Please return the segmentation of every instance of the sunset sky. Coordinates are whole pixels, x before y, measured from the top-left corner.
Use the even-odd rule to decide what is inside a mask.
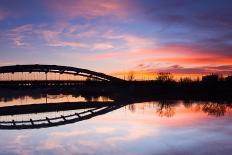
[[[72,66],[90,69],[106,73],[130,71],[154,72],[167,71],[180,74],[187,73],[210,73],[214,72],[227,73],[232,72],[232,0],[19,0],[0,0],[0,65],[29,64],[51,64]]]

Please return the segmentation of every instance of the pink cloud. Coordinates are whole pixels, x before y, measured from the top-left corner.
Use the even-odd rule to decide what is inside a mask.
[[[232,63],[232,59],[230,56],[213,53],[209,51],[202,51],[195,49],[187,47],[177,46],[168,46],[166,47],[160,47],[148,49],[140,49],[124,51],[116,51],[91,55],[89,57],[95,60],[107,60],[111,59],[120,63],[122,62],[128,66],[137,66],[131,68],[131,70],[149,72],[153,72],[166,71],[174,73],[208,73],[213,72],[228,73],[232,71],[231,67]]]
[[[152,38],[141,36],[134,35],[128,34],[120,34],[109,31],[110,32],[105,33],[103,36],[104,38],[114,40],[119,40],[123,42],[127,45],[127,48],[134,49],[145,48],[149,47],[154,46],[156,42],[154,42],[156,41]]]
[[[58,1],[45,1],[45,4],[48,9],[56,15],[59,16],[63,17],[63,16],[71,18],[81,17],[88,18],[99,17],[104,16],[108,16],[123,17],[127,15],[128,11],[127,1],[123,1],[123,3],[118,2],[120,1],[114,0],[100,0],[94,1],[78,0],[70,0],[68,1],[64,0],[60,0]]]
[[[82,48],[87,46],[88,45],[77,42],[72,42],[62,41],[58,41],[58,42],[53,44],[49,44],[49,46],[58,47],[70,47],[74,48],[81,47]]]
[[[66,41],[62,39],[61,38],[62,34],[63,35],[62,31],[54,30],[41,30],[37,32],[40,34],[41,34],[43,39],[47,42],[49,46],[58,47],[70,47],[75,48],[80,47],[82,48],[87,46],[86,44],[74,41]]]
[[[151,68],[153,67],[143,68],[144,73],[145,72],[153,73],[162,72],[168,72],[176,74],[206,74],[213,73],[226,74],[230,74],[232,71],[232,65],[228,65],[208,66],[190,67],[185,67],[177,65],[175,65],[173,66],[166,67],[160,68]],[[139,68],[138,69],[139,71]]]
[[[11,30],[10,31],[8,35],[12,41],[13,41],[16,46],[24,46],[29,44],[25,41],[25,39],[28,35],[32,33],[33,27],[33,25],[31,24],[25,24],[27,25],[23,25],[15,28]]]
[[[106,49],[110,49],[115,47],[111,44],[109,43],[97,43],[93,45],[94,47],[92,48],[97,49],[104,49],[102,50]]]
[[[197,57],[199,56],[194,57],[176,58],[170,58],[158,59],[154,59],[155,61],[168,62],[175,63],[179,62],[180,64],[187,65],[198,65],[196,64],[200,65],[205,64],[217,65],[228,64],[232,64],[232,59],[231,57],[216,55],[214,56],[207,56]]]
[[[124,51],[116,51],[104,53],[96,54],[97,55],[92,55],[93,58],[98,59],[110,59],[119,58],[117,59],[123,58],[127,58],[128,60],[129,61],[133,63],[134,59],[135,60],[137,61],[134,63],[139,63],[144,60],[145,61],[152,61],[153,57],[155,59],[160,59],[172,57],[184,57],[191,56],[197,53],[194,50],[182,47],[159,47],[157,48],[143,48],[135,49]],[[147,59],[144,59],[145,58]]]
[[[148,62],[155,63],[177,64],[182,65],[215,65],[232,64],[232,58],[229,56],[211,53],[208,51],[201,51],[183,47],[160,47],[162,48],[144,49],[139,49],[134,51],[128,52],[123,52],[120,54],[115,55],[117,56],[121,56],[131,58],[131,62],[133,62],[133,59],[137,60],[133,63],[145,63],[143,62],[150,63]],[[105,55],[106,56],[113,56],[113,54],[107,54],[109,55]],[[134,58],[142,58],[137,61],[138,60]],[[101,56],[104,58],[104,55]]]
[[[141,47],[139,48],[143,47],[146,47],[151,45],[155,43],[154,42],[153,39],[150,39],[145,37],[141,37],[129,35],[123,35],[122,38],[124,40],[127,42],[128,46],[133,48],[136,47]]]

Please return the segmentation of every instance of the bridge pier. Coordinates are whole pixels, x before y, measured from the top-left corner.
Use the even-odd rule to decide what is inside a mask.
[[[46,119],[47,120],[50,125],[51,123],[51,122],[49,118],[47,116]]]
[[[65,122],[66,120],[66,118],[62,115],[61,114],[61,119],[62,117]]]
[[[34,125],[34,123],[32,119],[30,119],[30,121],[32,125],[33,127]]]
[[[12,120],[13,125],[16,126],[15,120]]]

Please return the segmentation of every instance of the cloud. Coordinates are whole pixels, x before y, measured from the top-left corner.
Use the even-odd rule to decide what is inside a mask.
[[[80,47],[82,48],[87,46],[87,45],[82,43],[71,41],[66,41],[62,39],[61,40],[61,35],[62,37],[63,33],[59,31],[46,30],[42,30],[37,32],[41,34],[43,39],[47,42],[49,46],[58,47],[70,47],[75,48]]]
[[[232,65],[227,65],[209,66],[205,65],[197,67],[186,67],[179,65],[173,65],[165,67],[160,67],[156,68],[158,67],[154,65],[138,64],[135,68],[132,68],[137,71],[142,71],[146,73],[150,73],[165,72],[169,72],[175,74],[207,74],[212,73],[227,74],[231,74],[232,72]]]
[[[232,64],[232,58],[230,57],[225,56],[221,55],[215,56],[207,56],[201,55],[203,56],[193,56],[177,57],[173,57],[167,58],[169,57],[161,58],[155,58],[145,59],[142,61],[147,62],[151,62],[168,63],[173,64],[178,63],[182,65],[207,65],[205,64],[212,65],[228,64]]]
[[[232,57],[229,55],[213,53],[209,51],[203,51],[188,47],[181,46],[175,45],[168,46],[153,48],[149,48],[121,51],[112,51],[105,53],[100,53],[92,54],[88,57],[91,59],[98,60],[107,60],[111,59],[120,63],[122,62],[130,66],[136,65],[137,66],[131,70],[150,72],[164,71],[168,71],[176,73],[206,73],[215,72],[226,73],[231,72],[230,65],[232,65]]]
[[[88,130],[84,131],[76,131],[62,132],[63,131],[51,132],[50,135],[53,136],[54,136],[58,138],[65,137],[70,137],[84,135],[88,134],[90,131]]]
[[[130,34],[126,34],[128,33],[122,34],[123,33],[119,34],[114,32],[108,32],[104,34],[103,37],[107,39],[116,40],[120,40],[127,45],[127,48],[134,49],[149,47],[154,46],[155,44],[155,42],[153,38],[151,38],[143,36],[136,35]]]
[[[47,9],[48,7],[48,11],[53,13],[53,15],[61,17],[75,18],[79,17],[88,18],[101,17],[106,16],[123,17],[127,15],[128,10],[127,5],[127,1],[122,2],[124,3],[120,3],[120,1],[116,0],[100,0],[96,1],[76,0],[68,0],[70,1],[62,0],[57,1],[51,0],[53,1],[43,1]]]
[[[107,127],[98,127],[100,128],[96,128],[96,133],[105,134],[113,134],[111,133],[115,132],[115,128]]]
[[[154,29],[161,29],[158,33],[160,37],[159,40],[165,45],[172,43],[181,45],[185,45],[186,42],[195,48],[201,49],[203,51],[211,51],[211,53],[229,53],[232,49],[232,44],[227,41],[232,39],[232,33],[231,28],[232,22],[232,18],[230,18],[232,15],[231,8],[229,7],[232,3],[231,1],[206,1],[198,3],[192,0],[184,1],[174,0],[172,1],[156,1],[149,3],[149,7],[146,3],[140,5],[141,6],[143,17],[154,25]],[[153,3],[154,5],[150,4]]]
[[[23,46],[28,45],[28,42],[26,41],[29,35],[30,36],[32,33],[33,25],[31,24],[25,24],[27,25],[23,25],[15,28],[9,31],[11,32],[8,33],[8,37],[9,36],[12,41],[13,39],[14,44],[17,46]]]
[[[108,43],[97,43],[93,45],[94,47],[92,48],[97,49],[104,49],[102,50],[106,49],[109,49],[114,48],[112,44]]]
[[[60,47],[70,47],[74,48],[81,47],[82,48],[87,46],[88,45],[76,42],[72,42],[62,41],[58,41],[58,42],[50,44],[49,45],[49,46]]]
[[[174,24],[174,26],[179,25],[186,25],[192,27],[190,28],[212,29],[220,29],[224,28],[229,29],[229,25],[230,26],[232,21],[230,17],[232,14],[230,10],[230,6],[232,2],[228,1],[224,2],[218,1],[205,1],[200,3],[196,3],[196,2],[192,0],[184,1],[174,0],[172,1],[165,1],[151,2],[155,4],[156,5],[148,4],[151,6],[147,6],[146,4],[141,7],[144,11],[144,12],[147,16],[147,19],[152,21],[161,23],[162,24]]]
[[[139,61],[134,63],[138,63],[141,61],[153,62],[156,60],[163,59],[167,58],[165,59],[184,58],[182,59],[195,56],[201,57],[199,56],[207,56],[210,54],[207,54],[201,51],[198,51],[194,49],[188,47],[173,45],[170,46],[158,47],[139,48],[137,49],[130,49],[122,51],[113,51],[105,53],[99,53],[95,55],[92,55],[98,59],[107,59],[112,58],[112,59],[116,58],[121,60],[121,58],[127,58],[128,61],[132,61],[134,60]]]
[[[132,126],[132,129],[134,130],[130,130],[127,134],[126,132],[126,135],[119,137],[111,137],[105,140],[107,141],[107,142],[111,144],[116,144],[114,143],[119,142],[121,143],[125,141],[135,141],[141,139],[143,139],[150,136],[150,135],[154,135],[157,134],[157,131],[142,127],[138,127],[135,125],[136,126]],[[134,128],[136,129],[133,129]]]
[[[15,36],[17,37],[13,38],[15,45],[19,46],[23,46],[27,44],[24,42],[23,41],[23,36]]]
[[[70,31],[66,32],[65,31],[67,25],[56,26],[56,28],[52,28],[54,27],[42,24],[41,25],[25,24],[27,25],[22,25],[14,28],[8,31],[6,37],[13,41],[16,46],[27,46],[35,44],[36,45],[41,39],[46,42],[46,45],[54,47],[63,47],[80,48],[84,48],[88,46],[84,43],[78,42],[76,37],[72,33],[74,32]],[[67,36],[69,37],[64,37]]]
[[[56,30],[43,30],[43,29],[37,32],[42,35],[40,36],[46,41],[48,46],[59,47],[64,47],[68,46],[73,47],[82,47],[83,45],[77,42],[72,42],[64,41],[60,38],[62,35],[62,31]]]
[[[109,32],[110,27],[106,26],[104,28],[96,27],[90,24],[72,24],[64,22],[59,22],[52,24],[37,24],[39,25],[30,24],[22,25],[12,29],[10,32],[11,38],[17,46],[23,46],[35,44],[42,41],[46,43],[44,45],[55,47],[68,47],[76,49],[77,48],[85,48],[91,50],[93,49],[98,50],[106,50],[119,48],[123,48],[128,50],[132,50],[139,49],[147,47],[152,47],[154,44],[154,39],[143,36],[139,36],[125,33]],[[114,44],[120,44],[120,46],[115,47]]]
[[[147,47],[151,45],[153,45],[154,42],[153,39],[150,39],[145,37],[141,37],[130,35],[122,35],[121,38],[122,39],[126,41],[129,47],[141,47],[139,48],[143,47]]]

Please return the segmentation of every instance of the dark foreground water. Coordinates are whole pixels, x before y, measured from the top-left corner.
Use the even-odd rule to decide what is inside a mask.
[[[169,154],[184,155],[193,154],[198,155],[202,154],[219,155],[228,155],[232,154],[232,113],[230,103],[224,103],[197,101],[185,102],[187,101],[159,101],[130,104],[110,112],[85,120],[74,123],[59,126],[37,129],[5,130],[0,130],[0,154],[56,154],[62,155],[73,154],[87,154],[136,155],[144,155],[148,154],[163,155],[171,155]],[[51,95],[46,98],[42,97],[35,98],[27,97],[19,98],[8,101],[0,101],[1,106],[18,105],[32,103],[51,102],[86,101],[81,97],[74,97],[66,95],[54,96]],[[5,116],[0,116],[0,121],[23,120],[32,118],[34,120],[47,117],[51,118],[63,115],[63,116],[86,110],[86,109],[73,110],[57,112],[51,112],[35,114],[26,114],[13,116],[9,115]],[[105,97],[100,97],[95,100],[104,102],[112,100]]]

